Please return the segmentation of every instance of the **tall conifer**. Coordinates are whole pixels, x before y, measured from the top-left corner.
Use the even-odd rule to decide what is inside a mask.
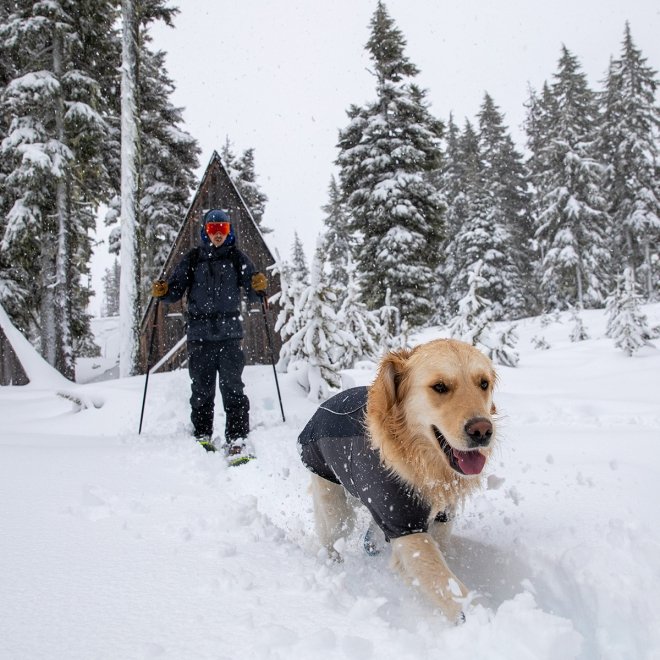
[[[630,26],[626,24],[620,56],[611,62],[606,81],[606,88],[603,98],[603,126],[600,134],[602,155],[607,164],[608,200],[614,228],[611,245],[619,263],[630,269],[633,278],[641,285],[647,300],[657,298],[660,273],[657,256],[660,245],[660,149],[658,138],[660,131],[660,107],[656,104],[657,75],[632,40]]]
[[[405,39],[390,17],[383,3],[379,2],[370,24],[371,32],[366,48],[372,61],[376,80],[376,100],[362,107],[352,106],[348,111],[349,125],[340,132],[338,162],[342,188],[351,217],[351,230],[361,238],[356,257],[359,270],[365,275],[362,283],[365,300],[372,310],[383,305],[387,288],[391,289],[392,303],[399,308],[403,317],[414,326],[428,321],[433,309],[430,289],[443,231],[441,198],[428,179],[428,174],[439,167],[442,124],[429,113],[424,91],[412,82],[419,70],[405,55]]]
[[[553,99],[548,120],[546,140],[541,149],[539,161],[545,168],[535,172],[538,214],[536,235],[542,246],[542,284],[546,305],[552,309],[565,308],[569,305],[584,306],[602,304],[610,285],[608,240],[609,224],[603,187],[603,165],[598,162],[595,143],[599,126],[598,108],[594,92],[589,89],[586,79],[575,56],[563,46],[558,71],[551,89]]]
[[[0,60],[12,62],[1,72],[5,79],[0,102],[2,120],[3,192],[2,204],[6,213],[0,245],[0,264],[14,263],[13,271],[4,271],[25,303],[20,325],[33,338],[38,338],[43,356],[64,375],[73,378],[76,354],[89,347],[90,329],[86,307],[90,294],[86,279],[91,248],[89,232],[94,226],[95,206],[106,197],[110,181],[103,151],[108,132],[109,101],[104,92],[112,62],[116,63],[117,42],[115,2],[101,0],[93,4],[62,0],[45,3],[22,0],[3,6],[6,16],[0,28]]]

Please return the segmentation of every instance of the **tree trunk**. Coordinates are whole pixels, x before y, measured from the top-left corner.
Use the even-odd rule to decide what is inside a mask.
[[[70,275],[70,239],[71,225],[69,216],[68,181],[68,166],[62,154],[63,165],[56,186],[57,248],[55,260],[55,286],[54,290],[56,343],[55,348],[55,368],[66,377],[72,380],[75,378],[75,364],[73,355],[70,304],[73,288]],[[64,122],[64,90],[60,87],[55,106],[55,119],[57,140],[64,151],[66,140]],[[62,35],[56,27],[53,34],[53,73],[61,85],[63,74]]]
[[[656,297],[656,293],[653,286],[653,263],[651,258],[650,243],[648,239],[644,241],[644,244],[645,278],[646,280],[645,284],[647,293],[647,301],[654,302]]]
[[[583,289],[582,272],[581,263],[576,264],[576,273],[577,295],[577,303],[579,308],[583,310]]]
[[[137,374],[138,370],[139,348],[139,285],[140,279],[138,229],[138,202],[139,198],[138,159],[139,149],[137,95],[137,76],[138,26],[136,0],[122,0],[122,23],[123,27],[122,42],[121,127],[121,249],[120,253],[121,269],[120,302],[120,377]]]
[[[44,229],[44,236],[41,242],[40,267],[41,288],[40,309],[41,354],[48,363],[54,366],[56,362],[56,339],[55,302],[54,288],[55,284],[55,264],[54,233],[49,229],[50,222],[46,222]]]

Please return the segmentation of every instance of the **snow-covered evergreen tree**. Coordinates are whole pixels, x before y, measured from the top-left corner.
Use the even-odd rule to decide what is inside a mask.
[[[140,173],[140,218],[141,230],[140,251],[142,267],[140,292],[142,310],[147,301],[151,282],[159,276],[172,245],[180,229],[189,205],[191,193],[195,186],[200,149],[196,140],[184,130],[182,109],[172,105],[170,99],[174,91],[174,85],[165,69],[165,53],[161,51],[151,52],[149,45],[151,40],[147,33],[142,39],[143,44],[141,54],[139,88],[141,154]]]
[[[296,230],[294,233],[294,240],[291,252],[291,264],[297,280],[305,285],[309,285],[309,276],[310,274],[302,242]]]
[[[363,293],[370,310],[383,305],[386,289],[391,289],[393,303],[413,326],[427,323],[433,312],[430,289],[443,230],[441,197],[429,180],[429,173],[439,167],[442,124],[429,113],[425,92],[412,82],[419,70],[404,54],[406,42],[382,2],[378,3],[370,24],[371,32],[366,48],[372,61],[376,80],[376,100],[361,107],[353,106],[348,110],[349,125],[340,132],[337,163],[340,168],[340,181],[350,214],[352,231],[361,238],[356,257],[359,271],[363,274]]]
[[[631,356],[642,347],[651,344],[652,332],[648,324],[647,317],[641,310],[642,299],[638,291],[638,287],[631,268],[625,268],[623,275],[619,278],[616,289],[607,300],[606,310],[607,316],[607,327],[606,334],[613,339],[616,347],[624,351],[626,355]]]
[[[464,161],[460,146],[460,131],[451,114],[447,126],[444,151],[445,155],[441,168],[433,174],[433,179],[446,205],[445,221],[446,225],[446,236],[440,249],[442,258],[436,269],[431,291],[435,309],[431,318],[431,323],[442,323],[451,317],[461,296],[457,295],[455,286],[462,261],[456,240],[459,235],[466,216],[464,208],[467,182],[465,167],[470,165]]]
[[[240,157],[236,155],[232,141],[227,136],[221,149],[220,156],[227,172],[250,211],[261,232],[268,233],[273,231],[262,223],[266,205],[268,198],[258,185],[254,159],[254,148],[247,148]]]
[[[335,286],[345,288],[349,282],[348,265],[353,259],[355,247],[355,238],[350,232],[348,214],[340,188],[334,176],[332,176],[328,191],[328,201],[322,208],[324,213],[323,222],[325,229],[325,243],[327,247],[327,264],[330,280]]]
[[[515,324],[510,324],[500,331],[491,333],[485,341],[483,349],[495,364],[511,367],[516,367],[519,362],[519,355],[515,348],[518,342],[518,337]]]
[[[278,260],[272,269],[273,274],[279,274],[280,280],[280,290],[270,298],[271,302],[278,303],[279,312],[273,329],[280,334],[282,342],[277,368],[280,373],[287,373],[292,357],[290,339],[301,329],[302,325],[300,313],[300,298],[306,285],[299,280],[297,275],[290,263]]]
[[[544,202],[542,192],[546,174],[552,169],[551,156],[546,147],[552,131],[554,118],[557,112],[549,84],[545,82],[540,94],[530,88],[530,95],[526,105],[527,113],[524,124],[529,155],[526,164],[531,193],[529,208],[534,235],[544,209]],[[532,240],[531,275],[532,287],[537,291],[541,290],[542,266],[546,246],[544,241],[537,241],[535,234]],[[548,309],[547,300],[556,300],[557,292],[553,290],[553,282],[548,280],[545,284],[544,297],[538,297],[537,304],[534,308],[535,312]]]
[[[341,387],[341,381],[339,372],[341,357],[346,348],[349,339],[346,331],[339,327],[335,310],[336,300],[332,287],[328,285],[324,271],[324,256],[325,248],[321,238],[312,263],[310,284],[302,291],[296,312],[300,320],[301,328],[288,341],[287,351],[290,356],[290,369],[294,369],[299,384],[307,390],[310,400],[319,401],[328,398],[332,389]]]
[[[94,225],[96,205],[107,197],[109,177],[103,149],[108,133],[107,117],[111,110],[105,91],[117,50],[116,5],[109,0],[99,0],[91,5],[72,1],[28,2],[3,3],[4,19],[0,25],[0,60],[11,63],[4,66],[0,116],[4,123],[2,130],[2,205],[4,216],[0,264],[12,263],[12,269],[3,269],[3,278],[25,302],[20,324],[31,338],[38,337],[44,359],[72,379],[78,349],[86,350],[91,337],[86,309],[90,294],[86,278],[91,250],[89,234]],[[10,314],[17,306],[9,304]]]
[[[233,143],[229,136],[225,136],[225,141],[220,150],[220,157],[229,177],[235,182],[240,176],[240,172],[238,168],[238,158],[235,152],[235,148]]]
[[[503,117],[490,95],[486,93],[478,115],[479,127],[479,155],[482,174],[483,187],[488,199],[486,207],[487,218],[491,228],[490,236],[483,250],[484,268],[481,273],[489,282],[488,290],[483,293],[501,310],[493,310],[495,320],[505,318],[518,318],[535,312],[536,291],[531,278],[531,264],[533,231],[530,220],[527,176],[522,158],[504,124]]]
[[[172,105],[170,99],[174,91],[174,86],[165,69],[165,52],[152,50],[152,41],[149,31],[154,20],[160,19],[171,25],[176,10],[159,8],[160,1],[152,4],[140,5],[140,21],[137,42],[139,49],[137,80],[137,110],[139,119],[136,123],[139,138],[138,187],[138,204],[136,214],[136,237],[139,256],[138,315],[140,316],[149,297],[150,283],[159,276],[172,244],[180,228],[188,208],[191,192],[195,184],[195,170],[198,166],[199,148],[196,141],[183,129],[182,109]],[[119,194],[119,170],[115,168],[116,197],[111,201],[106,217],[106,224],[113,227],[109,243],[110,252],[119,254],[121,247],[121,200]],[[120,130],[116,127],[114,149],[118,145]]]
[[[119,303],[120,281],[121,271],[119,261],[115,258],[112,265],[106,269],[103,277],[104,293],[102,312],[102,316],[117,316],[119,313]]]
[[[451,336],[471,344],[483,351],[497,364],[514,367],[518,364],[519,357],[515,349],[518,338],[514,324],[506,326],[503,330],[497,331],[493,324],[493,302],[483,296],[481,292],[487,288],[489,282],[481,275],[483,268],[483,263],[479,260],[470,265],[468,272],[468,280],[469,288],[467,294],[459,301],[458,311],[448,324],[447,328]]]
[[[375,360],[381,352],[383,333],[381,322],[377,312],[369,311],[363,302],[355,267],[349,257],[346,266],[348,280],[346,284],[339,287],[333,282],[335,289],[340,292],[341,302],[337,314],[338,325],[344,332],[345,347],[339,358],[339,367],[344,368],[352,368],[357,360],[364,359]]]
[[[583,341],[589,339],[589,335],[585,326],[579,309],[573,308],[571,312],[572,329],[569,334],[569,339],[573,342]]]
[[[469,298],[475,271],[479,272],[480,281],[479,288],[481,297],[489,301],[490,319],[500,319],[504,314],[505,280],[501,279],[500,273],[511,274],[506,255],[508,233],[500,218],[493,214],[494,204],[487,184],[486,171],[477,134],[467,120],[465,127],[458,140],[458,155],[461,164],[458,171],[460,191],[450,204],[455,233],[451,238],[447,251],[451,253],[453,270],[451,278],[445,277],[449,287],[449,310],[453,318],[460,313],[460,308]]]
[[[267,195],[263,192],[257,182],[257,175],[255,169],[254,148],[248,148],[243,153],[238,163],[238,168],[240,173],[240,177],[236,183],[240,193],[251,212],[253,217],[262,233],[268,233],[273,230],[263,225],[263,217],[268,199]]]
[[[595,94],[590,90],[576,57],[563,47],[558,70],[551,88],[552,104],[544,104],[544,122],[545,138],[542,143],[534,136],[542,153],[536,155],[534,174],[536,205],[538,210],[536,235],[542,248],[542,288],[546,305],[552,309],[564,308],[569,305],[587,306],[601,304],[609,287],[609,218],[606,212],[606,202],[603,192],[603,167],[596,159],[595,142],[597,135],[599,117]]]
[[[603,157],[607,163],[608,201],[614,225],[611,246],[617,262],[630,268],[637,282],[641,284],[648,300],[658,298],[660,265],[657,255],[660,248],[660,108],[656,102],[657,76],[633,41],[629,25],[626,24],[620,57],[611,61],[606,81],[606,89],[603,95],[603,122],[600,145]]]
[[[468,290],[466,294],[458,303],[458,311],[450,320],[447,327],[451,336],[476,346],[480,343],[487,334],[492,320],[491,311],[491,302],[479,293],[489,285],[486,279],[482,277],[481,272],[483,265],[481,261],[477,260],[470,267],[468,271]]]
[[[402,348],[407,347],[407,337],[405,336],[407,329],[403,327],[400,311],[391,301],[391,290],[387,288],[383,305],[375,311],[380,324],[381,332],[381,353]]]

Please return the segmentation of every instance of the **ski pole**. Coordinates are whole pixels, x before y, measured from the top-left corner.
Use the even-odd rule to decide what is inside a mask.
[[[265,295],[261,296],[262,309],[268,344],[273,370],[279,402],[283,422],[286,422],[281,395],[277,375],[273,348],[270,330],[268,323],[266,300]]]
[[[157,297],[155,300],[154,319],[152,327],[147,360],[147,365],[145,383],[141,411],[138,435],[141,433],[142,426],[145,406],[149,375],[152,364],[151,364],[153,352],[155,335],[156,333],[157,321],[159,305],[159,300]]]

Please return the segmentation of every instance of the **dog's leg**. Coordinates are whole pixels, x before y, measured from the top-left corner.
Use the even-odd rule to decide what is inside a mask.
[[[466,597],[468,593],[467,589],[449,569],[437,544],[428,533],[415,533],[392,540],[393,564],[402,573],[405,578],[418,588],[438,606],[450,621],[459,622],[463,619],[462,606],[458,600]]]
[[[455,514],[454,508],[448,508],[437,517],[429,526],[429,533],[438,545],[440,551],[444,554],[447,550],[453,527],[453,521]]]
[[[446,552],[449,542],[453,525],[452,521],[445,522],[436,522],[432,523],[429,529],[429,533],[437,544],[440,550],[443,554]]]
[[[348,500],[346,491],[342,486],[329,481],[315,474],[312,474],[311,490],[312,492],[317,533],[322,544],[327,550],[330,557],[336,560],[341,560],[340,554],[334,546],[339,538],[348,536],[354,527],[354,509]]]

